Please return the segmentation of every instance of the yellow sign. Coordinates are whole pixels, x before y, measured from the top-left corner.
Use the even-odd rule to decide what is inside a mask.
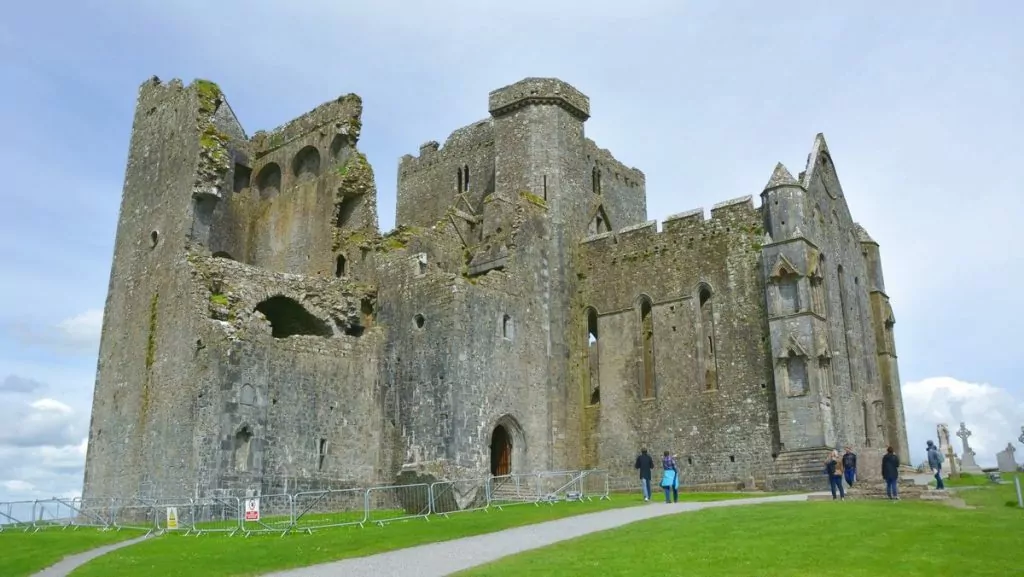
[[[168,507],[166,512],[167,524],[167,530],[174,530],[178,529],[178,515],[176,507]]]

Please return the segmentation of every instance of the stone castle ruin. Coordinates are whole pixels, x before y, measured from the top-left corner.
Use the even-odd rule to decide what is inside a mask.
[[[489,93],[489,117],[453,132],[443,146],[431,141],[399,162],[396,230],[380,234],[373,171],[358,147],[362,101],[349,93],[271,131],[248,136],[215,83],[151,80],[142,84],[135,115],[103,327],[86,468],[84,495],[203,495],[229,491],[272,492],[277,478],[312,487],[330,478],[360,486],[394,481],[402,474],[460,479],[541,470],[600,468],[633,477],[632,461],[640,446],[677,452],[686,483],[729,483],[754,477],[782,488],[821,483],[821,460],[828,448],[850,444],[863,455],[877,454],[889,443],[909,456],[893,335],[894,316],[886,295],[878,244],[852,219],[824,138],[817,135],[806,168],[795,177],[780,163],[763,189],[759,208],[747,197],[715,205],[708,220],[700,209],[666,218],[660,230],[647,217],[644,173],[622,164],[584,135],[590,99],[558,79],[529,78]]]

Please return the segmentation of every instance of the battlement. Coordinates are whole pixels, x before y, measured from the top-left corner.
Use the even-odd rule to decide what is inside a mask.
[[[493,117],[497,118],[524,106],[532,104],[553,104],[561,107],[582,121],[588,120],[590,113],[590,107],[589,98],[571,85],[557,78],[543,78],[531,77],[492,91],[489,95],[489,111]]]
[[[491,119],[483,119],[457,129],[448,135],[443,145],[434,140],[428,141],[420,145],[418,156],[408,154],[401,156],[399,164],[401,173],[405,173],[434,165],[438,162],[444,160],[450,151],[456,154],[464,154],[469,151],[485,147],[493,146],[494,137]]]
[[[333,123],[331,131],[348,137],[350,146],[358,141],[361,131],[362,100],[358,95],[350,93],[333,100],[322,104],[310,111],[270,131],[259,131],[253,135],[251,142],[257,157],[262,156],[312,132],[319,130],[326,133],[325,127]]]
[[[751,233],[753,228],[758,228],[758,234],[764,234],[760,230],[761,208],[754,206],[752,196],[748,195],[715,204],[711,210],[711,219],[705,219],[703,207],[666,217],[662,222],[662,229],[659,233],[656,219],[623,228],[616,231],[587,236],[580,243],[592,246],[613,245],[648,238],[654,239],[687,236],[692,241],[694,237],[704,238],[710,235],[728,234],[735,232]]]

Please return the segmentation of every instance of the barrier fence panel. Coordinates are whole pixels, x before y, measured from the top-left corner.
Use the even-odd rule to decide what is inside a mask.
[[[433,483],[430,488],[431,513],[447,516],[452,513],[472,511],[487,510],[490,504],[487,495],[487,478],[478,478],[453,481],[442,481]]]
[[[23,531],[34,530],[33,521],[35,501],[15,501],[11,502],[0,503],[0,531],[17,529]]]
[[[610,479],[608,471],[600,470],[585,471],[582,481],[582,485],[583,497],[589,501],[594,499],[601,500],[610,500]]]
[[[146,530],[148,534],[157,528],[157,509],[156,500],[137,498],[114,500],[113,506],[112,523],[115,529],[131,529]]]
[[[227,496],[217,497],[212,496],[193,499],[192,512],[192,526],[191,531],[198,535],[211,532],[225,532],[232,536],[241,529],[242,507],[240,498]]]
[[[158,528],[167,531],[180,531],[187,534],[195,529],[194,504],[192,498],[183,498],[162,499],[158,501],[156,509],[156,523]]]
[[[109,523],[109,517],[106,518],[85,513],[82,508],[82,502],[80,498],[69,499],[53,498],[44,500],[36,500],[34,508],[33,523],[36,528],[57,527],[64,529],[71,527],[75,529],[82,526],[108,527]]]
[[[365,494],[367,521],[383,526],[384,523],[421,517],[426,519],[430,513],[430,486],[426,484],[410,484],[379,487],[373,487],[367,490]]]
[[[242,531],[246,534],[275,532],[284,534],[291,528],[293,516],[293,503],[292,496],[287,494],[275,494],[249,497],[243,500],[244,506],[242,521]]]
[[[583,473],[576,471],[565,471],[563,472],[546,472],[538,474],[538,481],[539,491],[543,501],[552,504],[559,501],[582,501],[582,486],[581,481]]]
[[[512,474],[501,476],[493,476],[488,479],[487,490],[488,505],[497,507],[500,511],[503,507],[519,504],[538,504],[541,497],[539,490],[539,478],[537,474]]]
[[[366,505],[366,489],[352,489],[317,491],[297,493],[293,498],[294,515],[292,529],[310,533],[314,530],[332,527],[355,525],[363,526],[368,520],[368,511]]]

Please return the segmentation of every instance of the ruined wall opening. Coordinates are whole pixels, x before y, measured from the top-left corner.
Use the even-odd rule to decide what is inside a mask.
[[[336,226],[339,228],[344,228],[348,226],[357,208],[360,207],[362,196],[345,196],[339,206],[337,211]]]
[[[219,251],[212,254],[212,258],[217,258],[231,260],[235,260],[231,254],[225,251]]]
[[[512,319],[510,315],[504,314],[502,318],[502,336],[504,339],[511,340],[513,339],[514,328]]]
[[[155,249],[159,242],[159,235],[158,231],[154,230],[150,234],[150,249]]]
[[[470,187],[470,171],[468,165],[464,165],[463,169],[464,185],[464,191],[469,191]]]
[[[233,184],[233,192],[238,193],[250,187],[252,170],[251,168],[239,163],[235,163],[234,167]]]
[[[595,194],[602,194],[601,177],[601,171],[596,165],[592,170],[592,192]]]
[[[346,275],[346,266],[347,262],[344,255],[337,255],[336,262],[335,275],[338,279]]]
[[[464,191],[463,186],[463,171],[460,166],[457,170],[457,191],[460,195]]]
[[[656,397],[655,385],[654,348],[653,339],[654,333],[652,307],[652,303],[649,297],[643,295],[640,299],[641,350],[642,386],[643,398],[647,399]]]
[[[584,372],[587,382],[590,404],[600,404],[600,389],[599,370],[600,362],[599,351],[598,318],[597,311],[589,306],[586,311],[586,328],[587,346],[585,350],[585,363]]]
[[[310,145],[302,148],[296,155],[293,160],[292,166],[293,174],[300,179],[308,179],[317,177],[320,173],[320,155],[319,150],[315,147]]]
[[[329,151],[331,158],[335,163],[339,164],[347,161],[350,149],[350,140],[347,135],[337,134],[332,140]]]
[[[257,179],[257,188],[261,199],[270,199],[277,195],[280,191],[282,179],[282,175],[280,167],[275,163],[269,163],[262,168],[259,173]]]
[[[717,368],[717,358],[715,342],[714,309],[713,294],[709,286],[703,284],[699,286],[698,293],[701,345],[702,352],[701,356],[704,379],[704,390],[709,391],[718,389]]]
[[[233,461],[234,469],[238,472],[248,472],[250,468],[250,457],[251,453],[250,448],[253,435],[251,430],[248,426],[244,426],[234,435],[233,446]]]
[[[365,327],[358,323],[352,323],[344,328],[344,334],[348,336],[359,337],[363,335],[365,331]]]
[[[837,270],[839,297],[840,301],[842,326],[841,326],[846,355],[849,381],[851,390],[856,390],[853,371],[853,360],[852,349],[848,331],[848,314],[846,300],[846,290],[844,269],[842,265],[838,265]]]
[[[331,337],[333,332],[328,324],[310,313],[298,302],[290,298],[279,295],[265,300],[256,306],[255,310],[263,314],[271,324],[271,333],[274,338],[285,338],[295,335],[308,335],[324,337]]]
[[[417,329],[423,329],[425,322],[425,317],[421,314],[415,314],[414,317],[414,323]]]

